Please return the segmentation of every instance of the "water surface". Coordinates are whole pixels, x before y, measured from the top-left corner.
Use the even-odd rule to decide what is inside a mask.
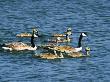
[[[71,44],[73,46],[77,46],[77,42],[79,34],[73,32],[80,32],[84,31],[88,32],[88,37],[84,38],[83,43],[83,47],[88,46],[91,48],[91,56],[86,58],[67,58],[59,60],[45,60],[34,58],[32,55],[39,52],[38,50],[34,52],[25,51],[19,52],[14,52],[4,51],[0,49],[0,82],[110,82],[110,51],[110,45],[109,47],[110,41],[110,1],[108,0],[50,0],[0,0],[0,41],[1,43],[14,41],[19,40],[21,40],[25,42],[29,42],[31,38],[19,38],[15,36],[17,33],[26,32],[31,32],[32,27],[37,26],[41,34],[45,34],[48,35],[51,33],[63,33],[66,29],[68,27],[72,27],[73,33],[72,37],[73,41]],[[36,39],[36,44],[40,43],[38,39]],[[42,41],[43,37],[39,40]]]

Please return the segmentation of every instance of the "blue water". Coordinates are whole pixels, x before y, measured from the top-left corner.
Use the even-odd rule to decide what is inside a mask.
[[[59,60],[46,60],[34,58],[33,55],[34,54],[39,52],[39,49],[34,52],[26,51],[18,52],[14,52],[4,51],[0,49],[0,82],[110,82],[110,1],[108,0],[0,0],[0,41],[1,43],[14,41],[19,40],[21,40],[25,42],[29,42],[30,38],[19,38],[15,36],[17,33],[26,32],[31,32],[32,27],[37,26],[41,34],[45,34],[48,35],[51,33],[63,33],[66,29],[68,27],[72,27],[73,33],[72,37],[73,41],[71,45],[76,47],[79,34],[74,32],[80,32],[84,31],[88,32],[88,37],[84,38],[83,43],[83,47],[88,46],[92,49],[91,50],[90,52],[91,56],[86,58],[66,58]],[[41,43],[38,41],[43,41],[41,40],[45,38],[41,38],[40,40],[36,39],[36,44],[37,44]]]

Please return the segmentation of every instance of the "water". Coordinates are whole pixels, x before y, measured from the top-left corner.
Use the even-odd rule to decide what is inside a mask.
[[[84,38],[83,42],[83,46],[89,46],[91,49],[91,56],[86,58],[67,58],[59,60],[46,60],[34,58],[32,55],[39,52],[38,51],[32,52],[27,51],[21,52],[14,52],[4,51],[0,49],[0,82],[110,82],[110,51],[110,45],[109,47],[110,41],[110,5],[109,0],[50,0],[0,0],[0,41],[1,43],[14,41],[18,40],[22,40],[25,42],[29,42],[30,38],[19,38],[15,36],[17,33],[26,32],[31,32],[31,28],[35,26],[37,26],[41,34],[60,33],[64,32],[67,26],[68,27],[72,27],[73,31],[73,35],[72,34],[73,41],[70,45],[75,46],[77,45],[78,35],[80,34],[74,32],[79,32],[84,31],[88,32],[88,38]],[[38,40],[36,40],[36,45],[38,42]]]

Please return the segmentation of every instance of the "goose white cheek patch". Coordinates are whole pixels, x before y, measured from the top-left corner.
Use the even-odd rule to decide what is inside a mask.
[[[86,34],[84,33],[82,33],[82,36],[86,36]]]

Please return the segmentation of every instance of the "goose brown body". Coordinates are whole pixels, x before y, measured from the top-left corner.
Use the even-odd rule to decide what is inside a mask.
[[[1,48],[6,49],[11,51],[14,50],[18,50],[16,51],[25,50],[36,50],[37,48],[38,47],[33,47],[33,49],[31,45],[20,42],[13,42],[11,43],[5,43],[3,47]]]
[[[80,52],[75,52],[68,54],[68,56],[72,57],[76,57],[74,58],[79,57],[83,57],[84,55]]]
[[[62,58],[64,58],[57,55],[50,53],[41,53],[41,54],[34,56],[36,57],[46,59],[53,59]]]
[[[72,40],[68,39],[69,40],[65,39],[58,40],[56,39],[48,39],[48,42],[60,42],[58,43],[63,42],[70,42]]]
[[[37,57],[45,59],[53,59],[60,58],[64,58],[63,53],[62,55],[61,51],[57,51],[55,47],[51,48],[49,48],[48,52],[39,54],[40,55],[34,55]],[[59,54],[59,52],[60,52],[60,53]]]
[[[57,37],[65,37],[67,35],[63,34],[52,34],[52,36]]]
[[[23,50],[36,50],[37,48],[34,43],[34,35],[36,31],[34,28],[33,31],[31,38],[31,44],[30,45],[22,42],[16,42],[6,43],[2,45],[2,48],[6,50],[11,50],[9,51],[16,50],[18,51]]]
[[[85,54],[81,52],[77,52],[69,53],[68,56],[73,57],[85,57],[90,56],[89,51],[90,53],[90,48],[86,47],[85,51],[86,53]]]
[[[43,48],[54,47],[58,45],[55,44],[51,43],[50,44],[46,44],[39,46]]]
[[[21,34],[17,34],[16,36],[21,37],[31,37],[33,35],[30,33],[19,33]],[[38,36],[34,34],[34,37],[38,37]]]
[[[59,46],[55,46],[55,48],[58,52],[59,51],[68,53],[77,52],[81,50],[76,50],[81,48],[74,48],[70,46],[62,45]],[[49,47],[48,47],[49,49],[51,48]]]
[[[31,37],[33,35],[30,33],[19,33],[21,34],[17,34],[16,36],[23,37]]]

